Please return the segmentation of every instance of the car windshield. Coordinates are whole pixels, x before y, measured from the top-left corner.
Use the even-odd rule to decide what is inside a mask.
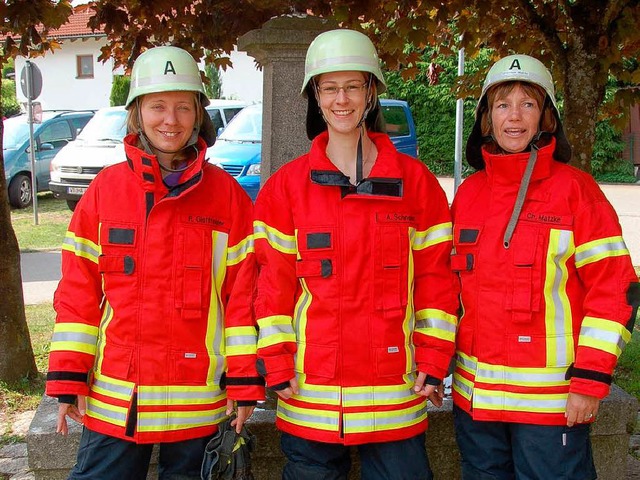
[[[4,121],[3,144],[3,150],[13,150],[19,148],[29,137],[29,126],[26,120],[26,116],[18,116],[20,117],[9,118]],[[34,133],[38,126],[34,124]]]
[[[260,106],[255,107],[251,106],[245,108],[238,113],[226,127],[220,136],[222,140],[234,141],[261,142],[262,136],[262,110]]]
[[[100,110],[95,115],[87,124],[77,138],[87,141],[108,141],[121,142],[126,134],[126,110]]]

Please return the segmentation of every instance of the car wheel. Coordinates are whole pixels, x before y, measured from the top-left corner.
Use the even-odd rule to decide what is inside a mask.
[[[73,212],[75,209],[77,205],[78,201],[76,200],[66,200],[67,205],[69,209]]]
[[[24,174],[18,174],[11,182],[8,191],[10,204],[16,208],[25,208],[31,204],[32,200],[32,186],[30,177]]]

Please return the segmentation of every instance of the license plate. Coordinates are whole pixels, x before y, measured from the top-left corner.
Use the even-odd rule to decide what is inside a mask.
[[[76,194],[81,195],[85,193],[87,189],[87,187],[68,187],[67,191],[68,191],[69,194]]]

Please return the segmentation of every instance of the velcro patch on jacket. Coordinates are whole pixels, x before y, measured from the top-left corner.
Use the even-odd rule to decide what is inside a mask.
[[[460,229],[459,233],[458,244],[472,244],[476,243],[477,239],[480,232],[478,229]]]
[[[129,245],[133,245],[135,238],[135,229],[113,228],[109,228],[108,240],[110,244]]]
[[[135,262],[132,256],[121,256],[101,255],[98,259],[99,273],[123,273],[130,276],[135,270]]]
[[[308,233],[306,237],[307,239],[307,249],[314,249],[331,248],[331,232],[322,232],[320,233]]]
[[[474,256],[470,253],[465,254],[455,254],[451,255],[451,269],[456,272],[465,271],[469,271],[473,270],[474,264]]]
[[[296,275],[300,278],[322,276],[320,277],[327,278],[332,275],[333,271],[332,263],[331,259],[322,259],[318,260],[298,260],[296,263]]]

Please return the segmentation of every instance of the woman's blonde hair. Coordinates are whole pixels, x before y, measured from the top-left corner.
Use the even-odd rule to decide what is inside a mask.
[[[525,94],[533,98],[537,103],[542,112],[539,126],[539,130],[543,132],[555,133],[557,129],[557,119],[554,113],[553,105],[548,101],[546,101],[546,92],[540,86],[525,82],[516,81],[512,82],[506,82],[497,84],[490,88],[486,93],[487,107],[483,112],[481,118],[481,131],[483,137],[488,137],[492,135],[491,114],[492,107],[496,99],[503,98],[509,94],[516,86],[520,86]]]

